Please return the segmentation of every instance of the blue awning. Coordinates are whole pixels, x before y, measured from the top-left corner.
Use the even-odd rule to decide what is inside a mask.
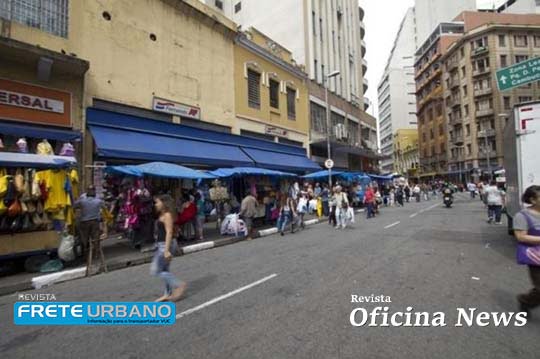
[[[195,170],[182,166],[174,164],[161,162],[152,162],[135,166],[131,166],[140,171],[144,174],[150,176],[169,178],[186,179],[213,179],[217,177],[200,171]]]
[[[0,134],[5,135],[26,137],[27,138],[32,138],[53,140],[57,140],[66,142],[71,141],[76,141],[81,139],[81,133],[79,132],[47,126],[30,125],[10,122],[0,121]]]
[[[102,157],[151,161],[163,161],[187,163],[214,166],[253,166],[253,161],[238,147],[185,139],[180,138],[121,129],[97,126],[91,125],[90,129],[95,141],[98,155]]]
[[[44,169],[42,168],[61,168],[68,167],[77,163],[76,159],[74,157],[58,156],[52,156],[33,154],[20,153],[2,152],[0,155],[0,166],[7,167],[27,167]]]
[[[296,177],[297,175],[295,174],[278,171],[261,168],[251,167],[237,167],[233,168],[221,168],[214,171],[210,172],[211,175],[222,178],[237,176],[248,175],[255,175],[277,177]]]
[[[319,171],[303,176],[303,178],[308,179],[319,179],[328,178],[329,172],[328,170],[321,170],[323,171]],[[331,172],[333,176],[342,174],[344,172],[340,171],[333,171]]]
[[[254,160],[257,165],[265,168],[297,172],[319,170],[320,166],[305,156],[299,156],[288,154],[242,147],[243,151],[252,159]]]
[[[188,140],[199,141],[224,145],[278,152],[306,157],[306,149],[301,147],[277,143],[270,141],[257,139],[249,137],[202,129],[174,123],[155,120],[103,110],[92,108],[88,108],[86,114],[86,121],[89,126],[94,126],[107,127],[131,131],[142,132],[150,134],[179,138]]]
[[[393,179],[393,175],[385,175],[387,176],[380,175],[368,174],[373,180],[388,181],[392,180]]]

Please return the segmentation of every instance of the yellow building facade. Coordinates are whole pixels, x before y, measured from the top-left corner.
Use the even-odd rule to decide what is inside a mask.
[[[300,67],[295,64],[290,52],[255,29],[251,28],[247,31],[238,35],[234,46],[235,106],[237,124],[240,134],[257,137],[281,143],[296,145],[309,148],[309,94],[307,84],[307,76]]]
[[[399,129],[394,134],[394,167],[396,172],[405,175],[416,177],[419,165],[418,138],[418,131],[415,129]]]

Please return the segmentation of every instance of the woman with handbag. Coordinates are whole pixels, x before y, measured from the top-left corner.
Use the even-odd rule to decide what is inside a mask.
[[[515,235],[518,241],[517,258],[519,264],[528,265],[530,277],[533,284],[533,289],[528,293],[517,296],[521,311],[529,313],[530,310],[540,306],[540,186],[534,185],[526,189],[522,197],[522,202],[531,205],[515,215],[513,225]]]

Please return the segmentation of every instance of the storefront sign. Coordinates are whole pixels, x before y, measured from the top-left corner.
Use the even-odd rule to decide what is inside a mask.
[[[271,126],[266,126],[265,131],[266,134],[281,137],[287,137],[288,135],[288,131],[277,127]]]
[[[200,108],[192,106],[185,105],[180,103],[167,100],[155,97],[153,99],[153,110],[170,114],[183,117],[200,120],[201,118],[201,112]]]
[[[71,95],[70,93],[47,88],[9,80],[0,79],[0,119],[5,120],[12,120],[57,126],[71,127]]]
[[[53,99],[34,96],[24,94],[15,92],[2,90],[0,88],[0,104],[4,104],[10,106],[14,106],[27,108],[35,110],[53,112],[60,113],[64,113],[64,105],[62,101],[58,101]]]

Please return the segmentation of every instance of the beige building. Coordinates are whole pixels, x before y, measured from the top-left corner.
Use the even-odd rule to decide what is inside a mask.
[[[394,134],[393,141],[394,145],[393,154],[393,160],[395,172],[411,177],[416,177],[418,174],[419,163],[418,140],[418,133],[417,129],[398,129]]]
[[[540,55],[540,15],[522,15],[472,12],[464,12],[455,19],[464,23],[465,29],[464,35],[450,47],[447,53],[441,58],[443,74],[445,105],[449,134],[449,153],[448,174],[461,174],[462,178],[501,166],[504,154],[503,141],[503,130],[514,104],[540,99],[540,83],[533,83],[504,92],[498,91],[495,74],[497,70]]]

